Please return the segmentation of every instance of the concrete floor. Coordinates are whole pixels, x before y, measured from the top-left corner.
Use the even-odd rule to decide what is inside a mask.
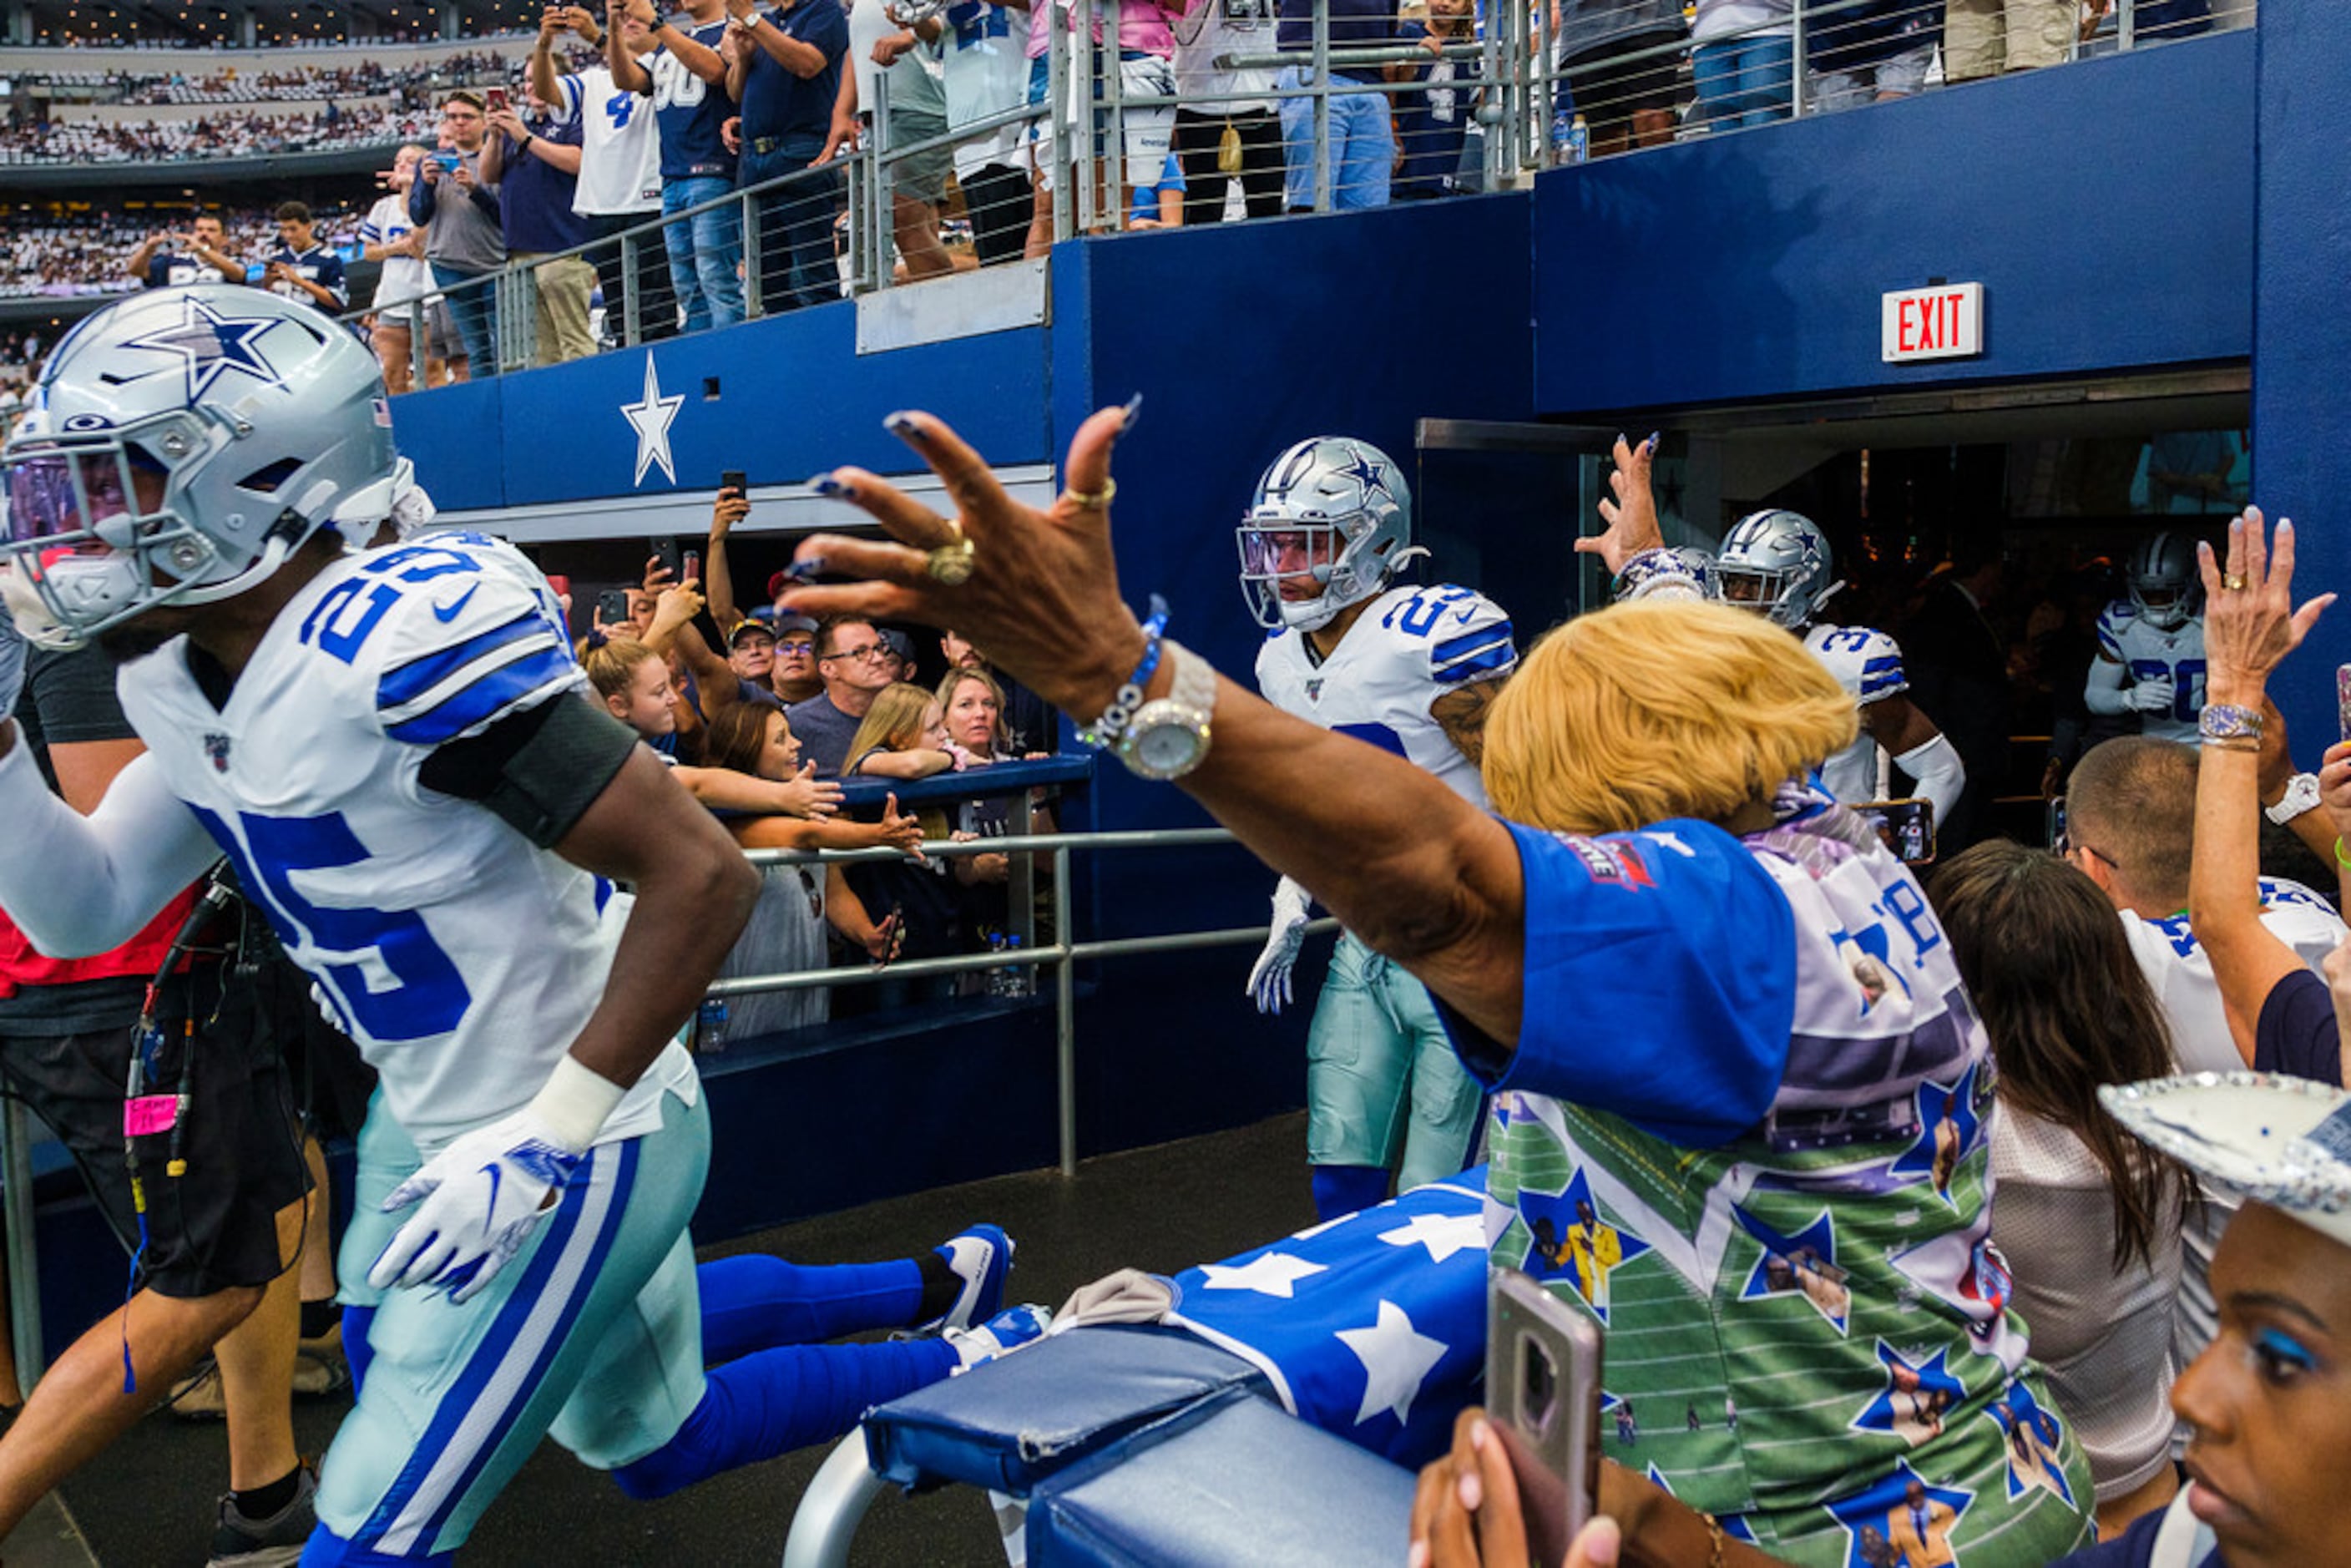
[[[1075,1288],[1126,1265],[1164,1272],[1227,1256],[1312,1223],[1301,1113],[1246,1128],[1088,1161],[1072,1180],[1046,1170],[944,1188],[795,1224],[705,1250],[705,1257],[765,1249],[811,1264],[910,1255],[980,1219],[1001,1224],[1019,1244],[1010,1298],[1057,1305]],[[814,1448],[724,1476],[652,1505],[630,1502],[606,1479],[550,1446],[535,1456],[477,1530],[460,1561],[471,1564],[645,1564],[652,1568],[729,1568],[778,1563],[795,1503],[825,1454]],[[159,1415],[146,1420],[63,1488],[64,1512],[37,1516],[4,1544],[6,1563],[42,1568],[193,1568],[204,1563],[226,1465],[222,1430]],[[997,1568],[1004,1560],[984,1496],[954,1488],[916,1499],[884,1494],[858,1536],[857,1563],[896,1568]],[[348,1402],[297,1406],[298,1437],[306,1453],[323,1451]]]

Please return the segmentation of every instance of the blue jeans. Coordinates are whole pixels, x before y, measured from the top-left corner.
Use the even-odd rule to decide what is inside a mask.
[[[475,380],[498,375],[495,286],[486,281],[448,294],[445,300],[462,340],[469,361],[468,375]],[[472,273],[436,262],[430,264],[435,286],[447,289],[491,275]]]
[[[744,317],[743,293],[737,272],[741,258],[739,209],[730,204],[665,226],[663,232],[674,287],[684,313],[684,330],[693,331],[738,323]],[[665,181],[663,189],[663,213],[666,214],[730,193],[734,187],[723,177],[713,175]]]
[[[775,313],[841,298],[841,277],[835,262],[832,236],[841,183],[839,171],[830,168],[798,178],[759,199],[758,214],[762,309]],[[739,183],[746,188],[808,167],[824,147],[821,136],[789,136],[763,154],[747,147],[739,162]]]
[[[1395,150],[1387,97],[1368,87],[1353,90],[1340,81],[1329,100],[1328,129],[1331,203],[1333,210],[1356,210],[1388,205]],[[1314,106],[1311,97],[1285,97],[1279,103],[1286,162],[1285,201],[1293,210],[1311,207],[1313,198],[1312,152]],[[1276,87],[1295,89],[1301,79],[1294,68],[1278,78]]]
[[[1695,84],[1701,111],[1711,128],[1727,130],[1767,123],[1789,116],[1793,41],[1785,35],[1730,39],[1698,45],[1693,53]]]

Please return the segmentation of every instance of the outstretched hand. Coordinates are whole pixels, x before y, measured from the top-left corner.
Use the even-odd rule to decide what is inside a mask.
[[[803,570],[861,580],[793,589],[783,596],[784,608],[817,616],[847,614],[950,628],[989,651],[992,661],[1067,714],[1090,721],[1107,705],[1139,661],[1144,641],[1138,623],[1119,597],[1106,503],[1081,505],[1082,497],[1102,497],[1109,486],[1112,446],[1137,418],[1137,403],[1097,411],[1077,430],[1063,467],[1064,489],[1048,508],[1030,507],[1009,497],[979,455],[942,422],[925,413],[894,413],[884,422],[937,473],[957,511],[946,518],[866,469],[847,466],[817,476],[816,492],[853,504],[875,518],[894,543],[820,533],[802,541],[794,557]],[[969,577],[951,585],[926,570],[929,554],[960,541],[970,544]]]
[[[1620,572],[1628,559],[1645,550],[1664,547],[1664,541],[1655,506],[1651,475],[1659,436],[1654,433],[1636,448],[1619,434],[1613,450],[1614,466],[1608,476],[1614,499],[1601,498],[1597,507],[1608,527],[1601,535],[1577,538],[1573,548],[1577,553],[1597,553],[1612,573]]]
[[[2230,524],[2225,563],[2218,562],[2209,543],[2198,544],[2199,567],[2206,597],[2204,637],[2208,668],[2208,698],[2210,702],[2259,707],[2267,675],[2302,642],[2335,595],[2324,593],[2295,608],[2290,595],[2296,552],[2292,520],[2281,518],[2273,540],[2265,540],[2261,509],[2250,507]]]

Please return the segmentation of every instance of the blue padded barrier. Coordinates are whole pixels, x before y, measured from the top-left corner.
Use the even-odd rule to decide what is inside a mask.
[[[1263,1392],[1266,1380],[1247,1361],[1178,1330],[1105,1324],[1068,1332],[890,1403],[869,1414],[864,1424],[869,1460],[876,1474],[910,1490],[955,1481],[1023,1497],[1064,1467],[1123,1446],[1139,1433],[1182,1420],[1204,1401],[1241,1390]],[[1286,1423],[1298,1424],[1269,1403],[1267,1408]]]
[[[1414,1473],[1286,1414],[1269,1400],[1228,1396],[1155,1442],[1123,1442],[1095,1460],[1042,1481],[1030,1497],[1026,1526],[1027,1563],[1034,1568],[1238,1568],[1258,1563],[1290,1568],[1349,1568],[1403,1560],[1416,1479]]]

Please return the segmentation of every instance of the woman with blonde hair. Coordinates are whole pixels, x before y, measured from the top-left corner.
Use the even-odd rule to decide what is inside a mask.
[[[941,703],[920,685],[899,681],[878,693],[847,749],[843,776],[883,777],[904,779],[925,779],[960,766],[949,748]]]
[[[1801,782],[1857,733],[1854,699],[1780,627],[1719,604],[1641,601],[1580,617],[1539,643],[1496,699],[1484,740],[1490,816],[1401,758],[1281,713],[1140,624],[1121,602],[1107,524],[1111,446],[1134,416],[1113,408],[1080,427],[1050,510],[1016,502],[953,433],[924,413],[893,418],[961,505],[950,522],[862,468],[827,476],[903,545],[819,534],[799,552],[867,580],[793,591],[791,607],[951,623],[1080,724],[1141,727],[1122,755],[1180,786],[1374,948],[1412,970],[1441,1002],[1458,1054],[1494,1097],[1487,1225],[1493,1263],[1528,1270],[1568,1307],[1608,1329],[1608,1393],[1627,1403],[1738,1408],[1738,1425],[1642,1436],[1629,1456],[1687,1506],[1640,1549],[1652,1562],[1731,1562],[1726,1533],[1799,1565],[1844,1565],[1861,1528],[1923,1515],[1959,1560],[2049,1561],[2087,1538],[2091,1477],[2069,1430],[2052,1419],[2060,1486],[2011,1490],[1999,1401],[2053,1410],[1985,1234],[1991,1200],[1990,1053],[1945,937],[1915,880],[1865,821]],[[1578,543],[1620,571],[1662,542],[1644,494],[1648,456],[1620,442],[1610,532]],[[1558,1235],[1584,1205],[1619,1240],[1604,1305],[1532,1245],[1539,1223]],[[1479,1422],[1464,1420],[1453,1452],[1426,1473],[1413,1534],[1424,1554],[1447,1496],[1478,1508]],[[1841,1272],[1842,1298],[1776,1287],[1765,1261],[1806,1249]],[[1896,1429],[1896,1364],[1945,1400],[1940,1435]],[[1935,1124],[1949,1111],[1960,1135],[1947,1189],[1934,1187]],[[1490,1528],[1519,1511],[1492,1488]]]

